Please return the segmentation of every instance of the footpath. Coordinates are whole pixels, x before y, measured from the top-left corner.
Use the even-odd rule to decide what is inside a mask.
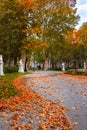
[[[73,129],[71,124],[68,118],[65,114],[66,110],[61,104],[60,106],[60,101],[56,102],[55,102],[47,97],[44,97],[41,92],[39,93],[34,89],[36,88],[32,89],[37,85],[38,82],[38,85],[36,89],[39,91],[43,91],[43,89],[41,90],[39,90],[40,81],[44,80],[44,85],[45,83],[45,82],[44,78],[48,79],[48,78],[56,76],[56,74],[52,72],[42,72],[38,74],[32,74],[25,76],[16,78],[13,83],[16,88],[20,91],[20,95],[15,96],[8,99],[0,99],[0,130],[71,130]],[[49,96],[51,96],[51,93],[49,93]],[[33,84],[33,88],[32,86]],[[44,92],[43,93],[44,95]]]
[[[57,72],[50,72],[43,71],[39,72],[35,72],[32,74],[21,77],[18,77],[18,78],[14,80],[14,84],[17,89],[21,92],[21,94],[16,96],[9,99],[1,99],[0,102],[0,130],[87,130],[87,77],[85,76],[72,76]]]
[[[66,113],[71,121],[73,125],[75,130],[87,130],[87,77],[85,76],[74,76],[66,75],[61,73],[49,72],[36,72],[30,77],[31,76],[26,76],[26,86],[27,86],[33,91],[44,97],[50,101],[57,104],[57,103],[64,106],[68,111],[66,111]]]

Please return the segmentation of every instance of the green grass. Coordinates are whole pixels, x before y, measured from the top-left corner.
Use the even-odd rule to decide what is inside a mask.
[[[25,74],[28,74],[26,73],[9,73],[11,74],[7,74],[3,76],[0,76],[0,98],[8,98],[12,96],[14,96],[18,94],[20,94],[20,92],[14,87],[12,81],[13,83],[13,81],[16,77],[21,76]]]

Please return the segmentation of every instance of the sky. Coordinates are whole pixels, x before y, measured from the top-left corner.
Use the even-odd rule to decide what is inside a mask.
[[[77,5],[76,3],[77,10],[77,14],[79,14],[80,18],[79,24],[76,26],[77,29],[81,26],[83,22],[87,22],[87,0],[77,0]]]

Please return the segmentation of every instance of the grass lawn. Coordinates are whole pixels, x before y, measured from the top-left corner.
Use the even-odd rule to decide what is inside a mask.
[[[12,96],[14,96],[18,94],[20,94],[20,93],[13,85],[13,81],[16,77],[21,76],[27,73],[8,73],[10,74],[6,74],[5,76],[0,76],[0,98],[8,98]]]

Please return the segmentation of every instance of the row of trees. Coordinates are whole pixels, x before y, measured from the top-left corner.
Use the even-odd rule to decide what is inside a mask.
[[[65,51],[65,57],[64,57],[66,62],[71,63],[69,62],[73,61],[77,62],[77,67],[82,67],[83,63],[86,62],[87,62],[87,22],[83,23],[83,25],[77,30],[73,30],[73,32],[68,32],[66,37],[67,41],[65,44],[65,46],[63,46]]]
[[[77,23],[78,23],[79,17],[76,13],[76,7],[75,9],[76,0],[46,0],[42,1],[38,0],[1,0],[0,3],[0,53],[3,54],[5,64],[6,63],[8,62],[9,67],[12,61],[13,61],[15,66],[16,64],[17,66],[17,62],[21,57],[23,60],[24,64],[26,64],[26,60],[27,58],[28,63],[31,58],[32,54],[34,59],[38,62],[44,63],[44,69],[46,70],[48,67],[48,60],[50,59],[52,63],[52,64],[56,64],[59,61],[65,61],[69,62],[74,59],[86,59],[86,54],[83,53],[82,53],[85,48],[85,53],[86,53],[86,42],[84,36],[85,38],[86,33],[85,29],[87,26],[87,24],[84,24],[79,30],[78,32],[72,30],[74,30]]]

